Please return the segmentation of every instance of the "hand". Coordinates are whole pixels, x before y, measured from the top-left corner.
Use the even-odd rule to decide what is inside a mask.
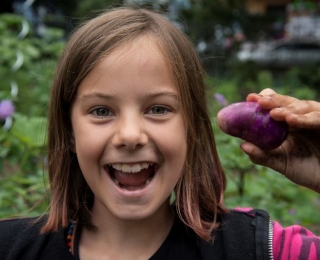
[[[292,97],[278,94],[270,89],[266,89],[258,94],[249,94],[246,101],[251,101],[258,102],[262,108],[270,110],[271,117],[275,120],[288,122],[289,128],[289,134],[287,138],[280,147],[271,151],[264,151],[251,143],[245,142],[241,146],[244,152],[248,154],[251,161],[258,164],[271,168],[281,173],[296,184],[307,187],[320,193],[320,103],[315,101],[300,100]]]

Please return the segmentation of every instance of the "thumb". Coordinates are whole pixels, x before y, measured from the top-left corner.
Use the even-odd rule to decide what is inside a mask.
[[[250,160],[254,163],[259,165],[268,167],[272,169],[281,173],[283,173],[285,169],[285,161],[281,160],[282,157],[279,151],[280,148],[270,151],[265,151],[253,144],[248,142],[245,142],[241,144],[241,149],[248,155]]]

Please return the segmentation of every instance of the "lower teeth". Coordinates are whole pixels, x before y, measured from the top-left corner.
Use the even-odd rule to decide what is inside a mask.
[[[151,181],[152,179],[152,177],[150,178],[146,181],[144,185],[140,186],[136,187],[138,186],[125,186],[119,183],[118,179],[114,178],[113,179],[113,180],[117,186],[118,186],[122,189],[124,190],[128,190],[131,191],[145,188]]]
[[[114,181],[116,185],[120,186],[119,181],[117,179],[113,178],[113,182]]]
[[[124,190],[132,191],[142,189],[146,186],[136,187],[128,186],[124,186],[120,185],[120,188]]]

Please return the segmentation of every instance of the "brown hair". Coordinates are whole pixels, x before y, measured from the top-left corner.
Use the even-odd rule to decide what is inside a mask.
[[[204,71],[192,44],[186,36],[162,15],[143,9],[118,8],[102,14],[86,23],[74,32],[67,45],[59,61],[52,90],[49,113],[48,136],[48,166],[51,191],[52,195],[48,219],[42,231],[54,231],[63,226],[67,226],[70,218],[77,219],[91,228],[90,212],[93,202],[93,195],[82,175],[76,156],[72,151],[73,143],[70,109],[80,83],[97,63],[121,44],[145,35],[153,36],[171,65],[178,84],[187,127],[187,158],[183,172],[176,186],[176,205],[179,215],[183,222],[189,226],[202,238],[206,240],[210,240],[212,231],[217,225],[217,214],[225,211],[222,200],[226,180],[217,155],[213,133],[206,103],[206,88],[203,80]]]

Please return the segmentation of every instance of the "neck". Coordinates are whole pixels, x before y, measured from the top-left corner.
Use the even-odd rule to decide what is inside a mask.
[[[94,208],[92,211],[92,222],[98,228],[94,230],[83,229],[80,241],[80,253],[81,259],[87,259],[83,256],[89,251],[92,258],[92,252],[105,257],[108,256],[108,259],[147,259],[151,257],[161,245],[164,241],[169,233],[174,221],[174,212],[166,203],[153,215],[146,219],[138,220],[122,220],[115,217],[111,213],[102,212]]]

